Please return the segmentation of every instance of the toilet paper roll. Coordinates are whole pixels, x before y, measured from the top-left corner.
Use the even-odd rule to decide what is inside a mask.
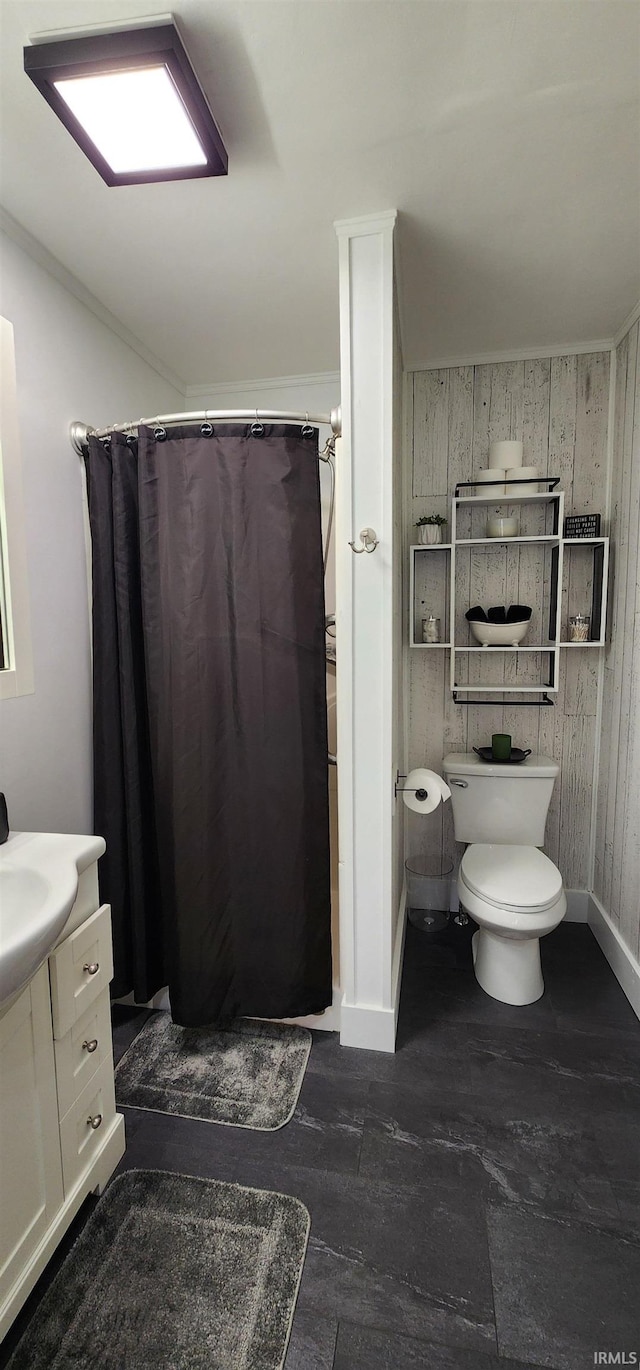
[[[535,479],[539,477],[540,473],[539,469],[531,466],[521,466],[507,469],[506,474],[507,480],[514,480]],[[538,485],[515,484],[504,488],[507,496],[514,495],[537,494],[539,489]]]
[[[523,442],[510,440],[493,442],[490,444],[489,457],[489,467],[498,467],[504,469],[523,466]]]
[[[488,493],[499,495],[504,494],[504,482],[505,472],[503,468],[487,468],[479,472],[477,479],[477,484],[491,482],[494,488]],[[498,484],[493,484],[495,482],[502,482]]]
[[[410,771],[405,780],[403,790],[403,799],[406,806],[414,812],[427,814],[435,810],[442,801],[450,798],[451,792],[447,784],[437,773],[425,768],[418,768]]]

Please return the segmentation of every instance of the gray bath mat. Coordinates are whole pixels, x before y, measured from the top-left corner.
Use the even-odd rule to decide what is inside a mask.
[[[62,1265],[9,1362],[10,1370],[159,1370],[279,1370],[283,1366],[311,1221],[303,1204],[294,1197],[159,1171],[133,1171],[117,1177],[107,1190]]]
[[[146,1022],[115,1070],[117,1104],[259,1130],[276,1130],[290,1120],[295,1109],[311,1047],[311,1032],[298,1026],[240,1019],[224,1030],[215,1028],[185,1029],[174,1024],[167,1013],[157,1012]]]

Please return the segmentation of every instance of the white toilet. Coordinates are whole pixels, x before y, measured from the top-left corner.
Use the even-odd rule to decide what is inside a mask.
[[[531,756],[518,765],[484,763],[475,753],[453,754],[445,756],[442,770],[450,787],[456,840],[468,843],[458,874],[458,891],[461,905],[480,926],[473,939],[475,975],[482,988],[493,998],[514,1005],[525,1005],[539,999],[544,991],[540,960],[539,938],[556,929],[567,908],[560,871],[538,848],[543,845],[547,813],[559,765],[545,756]]]

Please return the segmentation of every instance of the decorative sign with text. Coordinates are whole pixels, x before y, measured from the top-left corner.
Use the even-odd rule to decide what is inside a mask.
[[[564,535],[565,539],[578,538],[594,538],[600,536],[601,517],[599,513],[568,516],[564,519]]]

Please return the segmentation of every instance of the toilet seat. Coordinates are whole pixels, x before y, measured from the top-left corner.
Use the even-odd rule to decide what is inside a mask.
[[[489,844],[473,844],[465,851],[460,868],[460,875],[467,889],[494,908],[524,914],[536,914],[555,907],[562,892],[562,877],[556,866],[536,847]]]

